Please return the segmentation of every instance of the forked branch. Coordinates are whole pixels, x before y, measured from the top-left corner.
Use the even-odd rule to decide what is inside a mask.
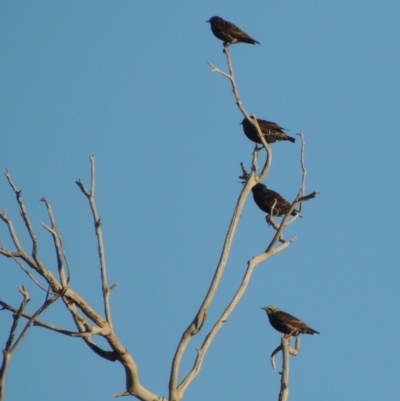
[[[37,317],[59,298],[61,294],[58,294],[49,299],[47,294],[43,304],[33,315],[29,317],[28,321],[19,336],[15,340],[17,328],[21,318],[24,314],[24,310],[30,299],[28,291],[24,286],[20,286],[19,290],[23,297],[20,307],[15,312],[13,316],[13,321],[7,341],[3,351],[3,360],[0,369],[0,400],[4,400],[5,388],[5,384],[8,367],[13,354],[34,323]]]
[[[259,126],[255,115],[252,113],[253,120],[245,109],[238,90],[235,78],[232,61],[229,50],[229,47],[225,46],[222,52],[226,55],[229,74],[223,71],[214,65],[212,63],[208,62],[213,72],[219,73],[230,81],[232,89],[236,102],[236,104],[241,112],[248,121],[253,124],[257,131],[259,137],[266,150],[267,154],[266,158],[266,162],[262,171],[258,177],[258,181],[262,181],[268,173],[272,162],[272,151],[270,145],[266,141]],[[254,162],[252,170],[256,172]]]
[[[118,361],[124,367],[126,378],[126,394],[132,395],[143,401],[163,400],[163,398],[143,387],[140,382],[138,368],[133,358],[115,334],[111,325],[111,315],[109,311],[109,295],[114,286],[108,288],[104,252],[103,235],[94,197],[95,193],[95,171],[94,160],[92,156],[91,163],[92,180],[90,193],[80,181],[78,185],[89,200],[95,222],[96,233],[98,237],[99,253],[102,269],[102,280],[106,319],[87,303],[85,299],[69,287],[69,266],[50,203],[44,197],[42,200],[46,206],[50,221],[50,225],[42,223],[43,227],[52,235],[56,255],[58,278],[44,264],[39,256],[37,240],[20,192],[14,184],[8,171],[6,175],[9,183],[16,196],[22,218],[33,245],[32,256],[27,253],[21,243],[12,221],[5,211],[0,211],[0,220],[6,224],[14,246],[17,250],[9,250],[0,243],[0,255],[12,258],[21,268],[40,288],[45,289],[36,278],[39,277],[45,281],[48,287],[46,294],[46,299],[42,307],[32,315],[24,312],[26,302],[19,308],[14,308],[0,300],[1,308],[15,313],[16,318],[8,342],[13,344],[5,347],[10,350],[5,353],[2,371],[2,388],[4,388],[5,377],[9,359],[12,353],[25,336],[31,326],[39,326],[68,336],[82,338],[91,350],[101,357],[110,361]],[[39,320],[38,316],[58,298],[61,298],[72,317],[78,329],[77,333]],[[110,347],[110,350],[103,350],[92,341],[95,334],[104,337]],[[28,321],[20,336],[14,341],[16,324],[22,317]]]
[[[13,351],[13,345],[16,332],[21,315],[26,306],[30,299],[29,294],[23,285],[19,290],[23,297],[20,306],[16,312],[13,317],[13,321],[7,341],[3,350],[3,357],[2,364],[0,368],[0,400],[4,400],[5,390],[5,383],[7,372],[12,355]]]
[[[281,339],[281,344],[271,353],[270,359],[272,366],[274,370],[276,369],[275,356],[278,352],[282,351],[282,365],[281,380],[280,391],[278,401],[287,401],[289,393],[289,384],[290,362],[290,355],[297,356],[299,353],[301,344],[299,335],[295,337],[295,348],[291,348],[290,343],[290,338],[285,338],[284,335]]]
[[[57,263],[60,281],[63,287],[68,286],[70,279],[70,270],[62,242],[61,236],[58,231],[51,205],[50,204],[47,199],[43,197],[41,201],[45,203],[48,213],[51,224],[51,228],[44,223],[41,223],[44,228],[50,232],[53,238],[54,243],[54,247],[56,251]],[[65,265],[67,268],[67,278],[65,271]]]
[[[269,145],[265,143],[267,151],[267,156],[266,161],[260,175],[256,177],[255,173],[257,169],[258,150],[253,152],[253,159],[251,173],[247,172],[243,164],[241,165],[243,174],[241,178],[246,182],[240,194],[226,235],[222,251],[215,273],[208,291],[196,315],[183,334],[176,350],[171,368],[169,387],[169,396],[170,400],[180,400],[183,396],[185,390],[200,370],[201,363],[207,350],[209,345],[222,325],[222,322],[217,322],[212,331],[206,338],[205,342],[199,351],[193,368],[179,386],[178,383],[179,373],[182,358],[192,337],[199,333],[207,316],[207,312],[215,296],[225,270],[233,239],[239,222],[243,207],[252,187],[266,176],[271,165],[272,155]],[[230,54],[228,48],[224,48],[227,59],[229,74],[224,73],[216,67],[209,63],[213,70],[220,73],[230,81],[237,105],[242,113],[248,118],[250,117],[244,108],[236,85]],[[228,316],[232,310],[229,307]],[[258,126],[259,134],[261,137],[261,132]]]
[[[252,187],[258,182],[262,181],[268,173],[272,159],[272,151],[270,145],[265,141],[255,116],[251,119],[244,107],[236,83],[229,48],[225,47],[224,52],[227,58],[229,73],[224,72],[209,62],[213,72],[217,72],[230,81],[237,106],[242,113],[256,128],[260,139],[265,147],[267,154],[265,163],[259,175],[256,175],[259,150],[257,146],[253,153],[252,167],[249,173],[241,162],[242,175],[238,177],[244,181],[244,187],[237,202],[224,244],[222,254],[209,289],[201,306],[195,317],[183,334],[176,351],[171,369],[169,388],[170,392],[169,400],[180,400],[188,387],[200,371],[206,353],[215,337],[240,301],[247,288],[255,268],[270,257],[286,249],[294,239],[287,241],[282,240],[282,233],[287,224],[286,222],[290,212],[285,217],[280,225],[276,227],[276,233],[270,242],[266,250],[248,262],[242,281],[232,299],[206,336],[201,346],[197,351],[197,356],[191,369],[178,386],[178,379],[182,357],[192,337],[198,333],[203,326],[208,311],[222,278],[230,251],[233,239],[241,214],[242,209]],[[299,202],[307,200],[299,195],[293,203],[291,212]],[[303,188],[305,184],[305,171],[303,167]],[[283,242],[280,246],[274,247],[278,240]],[[303,147],[302,156],[305,156]]]

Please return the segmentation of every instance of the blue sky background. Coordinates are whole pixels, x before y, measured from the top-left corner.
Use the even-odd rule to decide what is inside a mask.
[[[226,70],[221,42],[214,37],[205,21],[215,14],[233,22],[261,42],[261,46],[238,45],[231,48],[238,86],[247,111],[276,122],[294,134],[302,130],[306,137],[307,190],[318,190],[321,196],[305,205],[303,217],[287,230],[287,237],[298,236],[296,243],[258,268],[245,296],[212,345],[200,374],[185,395],[185,400],[277,399],[280,376],[272,371],[268,357],[279,342],[279,334],[271,328],[260,306],[275,304],[322,332],[320,336],[304,336],[300,355],[292,360],[290,395],[291,400],[396,399],[400,391],[398,331],[399,288],[398,215],[394,202],[399,199],[400,91],[399,1],[352,1],[250,2],[206,1],[143,2],[123,1],[0,2],[0,39],[1,127],[0,170],[9,168],[24,197],[40,240],[40,254],[49,266],[55,266],[50,236],[40,227],[40,221],[48,221],[41,196],[51,201],[72,266],[72,287],[101,311],[101,291],[95,238],[88,204],[74,182],[80,178],[89,185],[89,155],[97,156],[97,200],[105,234],[110,283],[120,283],[111,298],[116,332],[138,363],[142,383],[155,393],[166,396],[171,360],[182,332],[198,309],[212,277],[240,187],[240,162],[250,165],[253,146],[244,135],[238,122],[242,120],[227,80],[209,70],[207,60]],[[99,358],[81,341],[34,327],[13,357],[7,383],[7,400],[108,400],[113,393],[125,391],[122,367]],[[274,231],[265,224],[264,216],[249,197],[243,213],[223,283],[211,310],[204,331],[191,343],[183,367],[189,368],[204,335],[235,292],[250,258],[264,250]],[[266,183],[291,201],[297,193],[301,178],[299,160],[300,144],[274,143],[274,161]],[[32,297],[28,310],[34,312],[44,298],[14,264],[2,258],[0,262],[0,299],[15,305],[21,301],[17,286],[26,283]],[[4,177],[0,182],[0,206],[18,221],[18,209]],[[59,304],[47,311],[42,319],[73,329],[71,319]],[[4,347],[12,317],[4,311],[0,315],[0,342]],[[5,246],[11,243],[2,224],[0,236]],[[29,247],[25,233],[20,236]]]

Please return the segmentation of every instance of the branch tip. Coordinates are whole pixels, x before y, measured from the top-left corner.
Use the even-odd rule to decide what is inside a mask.
[[[132,395],[131,393],[127,392],[123,392],[121,393],[117,393],[112,395],[112,397],[116,398],[119,397],[129,396]]]

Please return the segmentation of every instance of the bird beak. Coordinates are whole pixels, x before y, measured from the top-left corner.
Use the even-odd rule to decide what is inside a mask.
[[[206,23],[211,21],[209,20],[204,22],[206,22]]]

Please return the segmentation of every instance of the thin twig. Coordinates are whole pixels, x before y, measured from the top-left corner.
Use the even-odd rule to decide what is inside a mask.
[[[246,114],[246,117],[251,124],[256,128],[257,132],[257,134],[263,145],[266,150],[266,162],[264,166],[264,168],[258,176],[258,181],[261,182],[265,178],[268,173],[272,163],[272,149],[268,143],[267,142],[262,132],[255,114],[252,114],[253,119],[252,117],[250,120]]]
[[[36,318],[34,318],[33,322],[33,326],[36,326],[48,329],[59,333],[65,335],[72,337],[87,337],[91,336],[95,334],[99,334],[101,332],[98,330],[96,331],[97,328],[93,328],[92,332],[75,332],[61,328],[61,327],[45,322]],[[17,314],[18,309],[17,309],[6,303],[0,300],[1,310],[7,310]],[[33,315],[23,312],[20,316],[29,320],[33,319]]]
[[[126,392],[116,393],[111,396],[115,398],[121,397],[130,396],[132,395],[132,394],[128,392],[124,391]]]
[[[28,321],[23,330],[18,338],[15,342],[12,348],[12,353],[17,348],[38,316],[42,313],[62,295],[62,291],[61,293],[56,294],[51,298],[48,299],[48,294],[46,295],[46,299],[42,306],[34,313]]]
[[[302,172],[302,183],[301,188],[299,192],[298,197],[303,197],[305,194],[306,188],[305,190],[306,182],[307,170],[305,164],[304,158],[306,141],[302,132],[301,131],[298,135],[300,136],[301,140],[301,154],[300,161]],[[303,205],[304,204],[300,203],[299,210],[300,214],[302,211]]]
[[[61,237],[57,227],[51,205],[44,196],[40,201],[44,202],[46,207],[51,224],[51,228],[44,223],[41,225],[48,230],[52,235],[57,258],[57,263],[60,281],[63,287],[69,283],[70,277],[70,272],[68,269],[68,277],[66,278],[64,263],[65,259],[66,259]]]
[[[3,359],[2,364],[0,368],[0,400],[4,400],[5,388],[5,384],[7,372],[12,355],[14,350],[13,345],[14,338],[16,334],[17,327],[22,313],[30,299],[29,294],[25,287],[21,286],[19,290],[23,297],[20,306],[16,312],[13,317],[13,323],[11,327],[9,335],[5,346],[3,350]]]
[[[8,249],[1,248],[0,250],[0,254],[2,254],[7,257],[11,257],[28,276],[39,288],[46,292],[48,291],[48,288],[46,288],[41,284],[39,282],[27,269],[19,259],[22,255],[18,252],[14,252],[14,253],[7,250]]]
[[[270,219],[273,223],[273,219],[274,213],[273,215],[274,209],[275,207],[277,202],[277,198],[274,198],[274,201],[271,208],[270,215]]]
[[[304,136],[302,132],[301,132],[298,134],[301,138],[301,155],[300,160],[302,171],[302,183],[300,196],[304,196],[305,194],[305,188],[306,182],[307,170],[305,164],[305,155],[304,157],[305,152],[305,148],[306,142]]]
[[[37,258],[38,246],[38,241],[28,215],[27,210],[21,196],[21,190],[18,190],[12,179],[8,169],[7,168],[5,175],[8,181],[16,196],[17,201],[20,207],[20,213],[28,231],[32,242],[32,257],[36,262]]]
[[[275,223],[271,215],[267,218],[267,222],[277,231],[283,224],[285,227],[290,225],[296,220],[300,217],[304,202],[315,198],[319,193],[315,191],[307,195],[305,195],[307,169],[306,170],[304,153],[306,141],[302,132],[298,134],[301,138],[302,143],[300,157],[300,162],[302,170],[302,180],[301,187],[296,198],[292,203],[290,208],[286,215],[287,216],[291,216],[291,214],[295,209],[296,205],[299,204],[299,213],[291,219],[285,219],[279,224]],[[281,243],[284,237],[280,237]]]
[[[0,219],[7,225],[10,235],[11,238],[14,244],[18,251],[19,252],[23,252],[23,248],[20,242],[14,226],[12,221],[8,218],[7,213],[5,210],[4,212],[0,212]]]
[[[110,298],[111,290],[108,284],[107,275],[107,265],[106,261],[102,227],[101,224],[101,220],[98,213],[95,199],[96,181],[95,156],[90,156],[91,170],[91,187],[90,192],[85,188],[81,180],[77,181],[76,183],[83,193],[87,198],[89,202],[93,217],[96,235],[98,243],[98,252],[100,261],[102,286],[104,309],[106,319],[111,329],[113,329],[110,304]]]

